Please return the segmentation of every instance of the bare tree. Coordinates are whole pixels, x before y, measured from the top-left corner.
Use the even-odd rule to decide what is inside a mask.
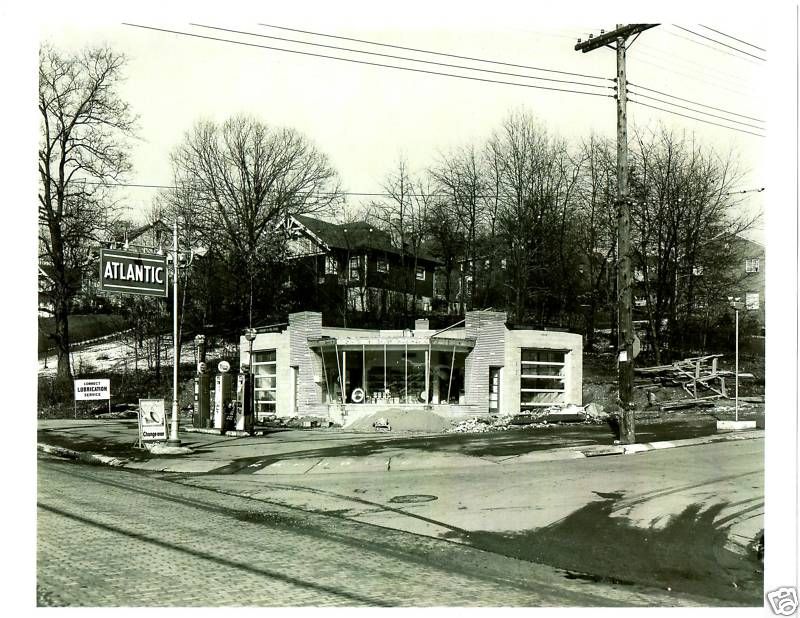
[[[378,227],[388,232],[400,256],[401,266],[398,282],[403,290],[403,313],[406,318],[409,311],[416,312],[417,286],[415,273],[423,244],[427,237],[431,211],[434,198],[434,191],[430,178],[417,178],[413,176],[405,159],[401,158],[398,162],[396,171],[389,174],[383,186],[387,196],[384,200],[371,202],[368,209],[369,218]],[[408,297],[411,296],[411,306],[409,307]]]
[[[501,235],[505,238],[509,278],[507,282],[514,296],[513,311],[516,320],[525,320],[535,310],[538,322],[546,323],[551,313],[564,311],[564,290],[569,288],[570,254],[567,250],[567,225],[571,220],[570,211],[578,182],[578,163],[569,155],[566,142],[550,135],[531,115],[523,112],[509,114],[500,129],[490,139],[487,147],[498,170],[499,202],[497,219]]]
[[[275,233],[276,226],[289,215],[318,213],[327,209],[341,198],[337,176],[326,155],[317,150],[309,140],[293,129],[271,127],[251,117],[236,116],[219,125],[211,121],[198,122],[173,153],[177,184],[191,189],[191,200],[195,224],[210,243],[223,244],[231,260],[232,275],[240,282],[240,298],[247,304],[241,308],[252,318],[253,304],[253,280],[259,268],[279,255],[282,236]]]
[[[127,103],[120,98],[117,91],[125,61],[124,56],[108,48],[91,48],[70,55],[45,44],[39,52],[39,81],[38,104],[41,117],[41,135],[38,163],[40,181],[39,200],[39,236],[40,272],[43,276],[42,304],[53,314],[55,325],[54,336],[58,362],[56,383],[66,388],[72,376],[69,360],[69,317],[72,300],[80,288],[82,275],[90,265],[87,256],[89,245],[100,240],[101,232],[112,219],[113,207],[106,184],[120,179],[130,168],[123,137],[133,134],[135,120]]]
[[[615,305],[610,282],[615,280],[616,264],[616,208],[614,200],[616,178],[612,144],[605,140],[592,135],[580,144],[585,158],[578,195],[575,217],[575,247],[580,255],[579,271],[582,275],[582,300],[586,310],[586,327],[587,347],[590,351],[594,344],[595,324],[598,311],[604,307],[608,309],[609,317],[613,316]]]
[[[469,272],[469,293],[466,299],[467,308],[471,310],[475,305],[478,280],[477,272],[479,257],[478,245],[485,219],[485,201],[484,192],[487,187],[487,183],[481,155],[473,144],[446,154],[433,169],[432,174],[436,181],[441,192],[449,197],[454,218],[464,237],[464,262]],[[461,269],[462,289],[461,301],[463,311],[465,275]]]
[[[739,183],[741,176],[733,154],[722,156],[696,142],[693,136],[679,135],[662,127],[651,131],[635,131],[636,146],[633,152],[632,181],[635,259],[643,295],[649,333],[658,364],[664,344],[681,345],[687,321],[692,315],[698,291],[698,266],[703,272],[704,280],[716,279],[718,283],[726,277],[726,259],[715,240],[727,235],[736,235],[750,228],[756,218],[735,213],[731,190]],[[709,298],[702,304],[719,303],[721,298]]]
[[[430,223],[428,232],[436,255],[443,263],[443,277],[444,281],[443,294],[449,313],[453,297],[453,273],[457,271],[458,260],[464,255],[464,239],[461,230],[461,222],[450,200],[442,196],[432,201],[429,219]],[[464,273],[458,272],[459,277]]]

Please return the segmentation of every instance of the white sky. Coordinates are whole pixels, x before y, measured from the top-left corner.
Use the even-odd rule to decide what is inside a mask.
[[[543,14],[535,3],[500,2],[466,5],[462,11],[442,10],[421,2],[403,3],[403,10],[377,12],[368,3],[270,3],[259,13],[191,11],[173,15],[137,10],[94,23],[43,19],[40,36],[65,49],[106,42],[129,57],[123,94],[140,118],[139,140],[130,144],[134,169],[129,182],[145,184],[171,183],[170,153],[198,118],[222,120],[243,111],[269,124],[295,127],[328,154],[347,191],[374,193],[402,154],[414,169],[434,163],[439,153],[469,142],[482,142],[512,109],[524,108],[537,115],[551,131],[575,140],[594,132],[612,137],[616,134],[614,99],[479,82],[311,57],[123,26],[120,21],[309,52],[531,84],[594,91],[599,89],[459,70],[192,27],[191,22],[261,34],[471,66],[477,63],[282,31],[257,25],[261,22],[415,48],[612,78],[615,72],[615,54],[608,48],[585,54],[573,50],[577,38],[615,27],[611,17],[586,15],[575,18],[576,11]],[[630,82],[764,120],[766,63],[694,36],[668,23],[645,32],[629,51],[628,76]],[[630,104],[629,128],[662,122],[678,130],[686,130],[720,151],[735,149],[746,172],[741,189],[763,187],[763,139]],[[701,23],[766,49],[768,36],[764,11],[754,9],[728,16],[721,23],[718,14],[675,23],[763,58],[763,52],[695,25]],[[133,189],[122,193],[134,214],[148,207],[153,190]],[[598,80],[484,64],[487,69],[594,83]],[[746,206],[759,209],[761,195],[752,195]],[[693,113],[672,106],[677,113]]]

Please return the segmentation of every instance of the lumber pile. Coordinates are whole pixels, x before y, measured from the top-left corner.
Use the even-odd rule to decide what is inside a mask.
[[[656,382],[666,386],[681,386],[690,398],[661,404],[661,408],[671,410],[692,407],[707,407],[715,405],[711,400],[722,398],[730,399],[727,388],[731,379],[736,377],[735,371],[719,370],[718,359],[722,357],[721,353],[683,359],[668,365],[635,368],[635,372],[639,378],[635,383],[636,387],[648,389]],[[752,374],[739,372],[738,378],[753,378]]]

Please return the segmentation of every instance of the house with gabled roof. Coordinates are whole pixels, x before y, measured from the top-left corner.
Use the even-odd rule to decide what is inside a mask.
[[[436,269],[440,262],[423,248],[415,250],[408,245],[402,248],[394,242],[388,233],[366,222],[334,223],[310,216],[297,215],[288,217],[280,224],[287,236],[286,247],[288,260],[293,266],[293,282],[302,296],[304,292],[308,308],[328,309],[345,306],[349,311],[370,312],[385,316],[388,307],[405,306],[423,312],[430,312],[434,296]]]

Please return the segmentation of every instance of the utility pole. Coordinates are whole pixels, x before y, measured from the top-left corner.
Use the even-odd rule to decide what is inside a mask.
[[[596,37],[592,36],[584,43],[579,39],[574,49],[584,53],[603,47],[616,50],[617,70],[617,194],[618,218],[618,267],[617,271],[618,291],[618,386],[620,403],[623,409],[620,430],[620,441],[624,444],[635,443],[634,413],[631,406],[633,382],[633,348],[634,336],[632,316],[632,276],[630,242],[630,201],[628,195],[628,178],[626,53],[627,39],[632,36],[636,39],[640,33],[659,24],[618,24],[614,30],[607,33],[603,31]]]

